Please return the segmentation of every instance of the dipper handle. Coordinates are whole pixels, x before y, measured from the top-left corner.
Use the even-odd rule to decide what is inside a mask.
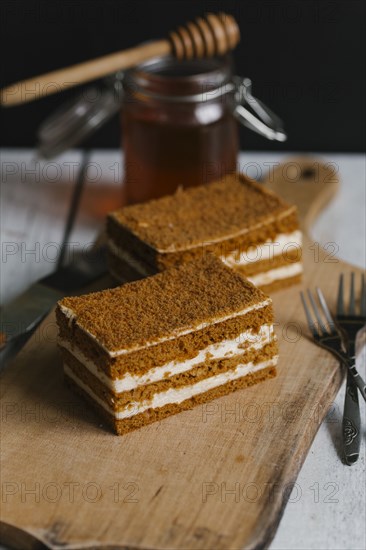
[[[222,55],[235,47],[241,38],[238,26],[234,18],[230,15],[222,13],[218,14],[209,13],[203,18],[198,18],[193,22],[189,22],[184,26],[170,33],[169,39],[161,39],[108,55],[92,60],[21,81],[6,87],[0,91],[0,102],[2,106],[12,106],[32,101],[105,76],[121,70],[130,68],[154,57],[166,56],[171,54],[180,59],[190,59],[194,57],[210,57],[216,55]]]

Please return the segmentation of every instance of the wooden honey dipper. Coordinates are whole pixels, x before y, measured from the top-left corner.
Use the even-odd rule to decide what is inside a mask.
[[[171,32],[168,39],[157,40],[69,67],[54,71],[12,84],[0,91],[0,103],[4,106],[11,106],[32,101],[64,90],[92,80],[97,79],[124,69],[130,68],[154,57],[166,56],[172,54],[179,60],[204,57],[211,57],[215,55],[222,55],[235,48],[241,38],[238,26],[233,16],[223,13],[215,14],[209,13],[203,18],[199,17],[193,22],[189,22],[175,31]]]

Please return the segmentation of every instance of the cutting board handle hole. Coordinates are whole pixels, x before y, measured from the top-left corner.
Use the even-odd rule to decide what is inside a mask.
[[[310,167],[302,170],[301,174],[303,179],[310,179],[314,177],[315,177],[316,173],[315,169]]]

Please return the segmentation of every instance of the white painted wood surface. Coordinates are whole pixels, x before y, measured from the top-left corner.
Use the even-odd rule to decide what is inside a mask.
[[[317,435],[297,481],[271,548],[273,550],[318,549],[339,549],[360,550],[366,547],[365,442],[364,438],[359,462],[351,468],[343,465],[338,456],[341,444],[340,433],[344,394],[342,389]],[[80,152],[72,152],[46,164],[39,164],[40,179],[32,175],[32,151],[0,150],[2,182],[1,191],[2,299],[6,301],[39,277],[55,268],[50,255],[58,246],[51,247],[50,243],[61,243],[65,217],[70,200],[72,184],[76,177],[81,158]],[[366,196],[365,157],[361,155],[327,155],[320,157],[338,166],[342,181],[340,193],[322,214],[315,224],[313,232],[314,240],[324,245],[331,243],[338,247],[338,256],[349,262],[365,268],[365,212]],[[111,192],[110,205],[118,200],[119,186],[122,179],[119,150],[104,152],[95,150],[89,160],[88,179],[82,198],[82,208],[76,229],[71,236],[72,247],[81,247],[93,241],[104,223],[99,211],[87,211],[88,191],[91,185],[103,187],[102,197]],[[239,169],[253,177],[261,177],[270,167],[295,154],[246,153],[240,156]],[[365,375],[365,353],[359,357],[359,368]],[[41,253],[24,255],[26,251],[35,250],[37,242]],[[362,413],[365,421],[365,408],[362,402]]]
[[[1,304],[9,301],[22,290],[38,279],[54,270],[59,252],[73,187],[79,172],[81,156],[80,152],[72,152],[59,157],[56,161],[39,161],[33,151],[15,150],[0,150],[1,166],[1,261],[2,275],[0,285]]]

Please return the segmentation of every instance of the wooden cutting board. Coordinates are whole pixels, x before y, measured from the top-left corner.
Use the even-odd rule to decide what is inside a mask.
[[[2,457],[1,482],[2,496],[1,531],[2,541],[23,550],[30,548],[72,549],[81,548],[200,549],[263,548],[269,545],[277,528],[292,487],[317,430],[341,384],[342,374],[335,359],[309,341],[297,286],[273,295],[280,348],[280,360],[277,378],[175,416],[122,437],[114,436],[86,404],[64,387],[62,376],[62,366],[56,347],[56,327],[52,314],[2,376]],[[306,233],[316,214],[337,189],[338,181],[331,168],[301,160],[301,172],[295,163],[280,167],[270,175],[268,184],[287,199],[298,204]],[[323,251],[306,236],[304,247],[305,274],[303,287],[322,286],[330,303],[334,307],[338,274],[352,269],[335,258],[332,250]]]

